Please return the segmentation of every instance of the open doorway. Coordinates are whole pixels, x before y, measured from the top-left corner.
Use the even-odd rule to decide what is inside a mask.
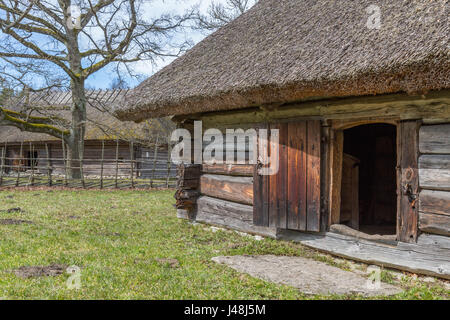
[[[341,195],[341,207],[340,224],[345,225],[368,235],[396,235],[397,208],[397,179],[396,174],[397,152],[396,140],[397,130],[396,125],[385,124],[367,124],[343,130],[343,161]]]

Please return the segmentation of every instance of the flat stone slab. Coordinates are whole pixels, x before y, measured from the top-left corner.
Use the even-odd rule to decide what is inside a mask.
[[[302,292],[306,294],[320,294],[324,295],[333,294],[358,294],[366,296],[389,295],[400,293],[402,290],[395,286],[381,282],[378,287],[370,284],[369,276],[365,277],[361,275],[348,271],[343,270],[318,261],[301,257],[294,257],[267,255],[260,256],[222,256],[211,258],[214,262],[226,265],[238,271],[266,281],[287,285],[297,288]]]

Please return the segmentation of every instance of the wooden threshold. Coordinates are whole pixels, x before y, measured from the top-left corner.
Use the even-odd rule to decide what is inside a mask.
[[[288,230],[278,230],[277,239],[298,242],[308,247],[338,256],[358,261],[369,264],[373,264],[405,271],[443,278],[450,279],[450,238],[438,236],[423,235],[419,238],[418,243],[409,243],[399,242],[394,245],[390,245],[340,234],[329,232],[319,234],[305,233]]]

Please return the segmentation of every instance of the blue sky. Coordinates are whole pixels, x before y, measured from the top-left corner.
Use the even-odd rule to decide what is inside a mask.
[[[155,1],[149,1],[149,5],[144,10],[148,11],[148,15],[157,17],[164,13],[183,13],[194,5],[199,5],[200,9],[205,12],[212,0],[157,0]],[[86,82],[87,87],[99,89],[105,89],[109,88],[113,80],[116,76],[110,68],[107,67],[90,76]],[[164,59],[159,59],[153,66],[149,63],[142,63],[138,66],[134,67],[145,77],[150,76],[174,60],[173,58],[166,58]],[[199,31],[189,30],[186,33],[177,35],[181,38],[186,38],[190,40],[195,44],[202,40],[207,35]],[[132,78],[126,77],[126,80],[131,87],[135,86],[140,82],[137,80]],[[215,0],[215,2],[224,2],[224,0]]]

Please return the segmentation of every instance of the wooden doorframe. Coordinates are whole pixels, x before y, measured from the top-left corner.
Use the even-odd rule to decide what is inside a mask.
[[[329,144],[329,165],[330,170],[329,193],[329,199],[328,210],[329,214],[328,219],[328,229],[331,225],[340,223],[341,199],[342,170],[343,162],[344,134],[344,130],[363,125],[370,124],[388,124],[396,126],[396,146],[397,164],[396,168],[397,174],[397,194],[399,199],[401,194],[401,175],[400,162],[401,147],[399,143],[402,134],[401,129],[401,120],[389,118],[391,119],[380,118],[376,119],[372,118],[348,121],[346,120],[331,120],[331,126]],[[400,224],[401,216],[401,212],[400,200],[398,199],[396,213],[397,211],[397,238],[401,241],[401,229]]]

